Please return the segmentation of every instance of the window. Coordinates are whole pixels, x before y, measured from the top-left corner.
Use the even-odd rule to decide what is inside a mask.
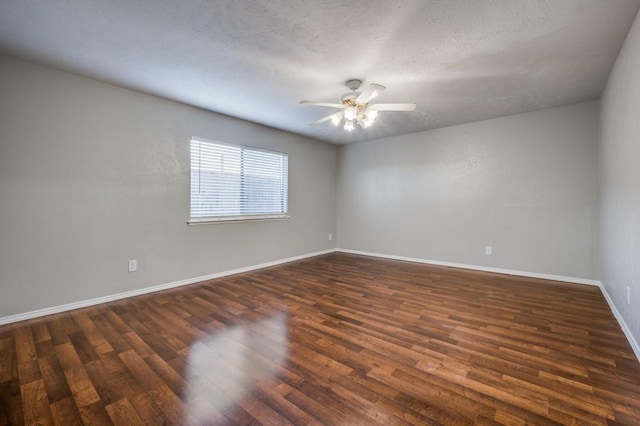
[[[249,147],[209,141],[192,137],[190,146],[191,156],[191,182],[190,223],[243,220],[268,219],[280,219],[287,218],[288,154]]]

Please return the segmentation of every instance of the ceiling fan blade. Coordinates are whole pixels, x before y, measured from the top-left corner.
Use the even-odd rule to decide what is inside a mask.
[[[314,101],[300,101],[300,104],[310,105],[319,106],[323,106],[342,109],[345,108],[345,105],[337,103],[314,102],[312,102]]]
[[[356,119],[358,123],[362,129],[366,128],[365,122],[364,121],[359,114],[356,118]]]
[[[317,125],[333,119],[335,117],[339,117],[341,118],[342,111],[340,111],[335,113],[334,113],[324,117],[318,120],[311,123],[309,124],[312,125]]]
[[[413,111],[416,107],[416,103],[385,103],[381,104],[374,104],[369,106],[369,109],[379,111]]]
[[[384,86],[376,84],[371,84],[356,98],[356,102],[361,103],[367,103],[371,100],[377,96],[383,91],[386,90]]]

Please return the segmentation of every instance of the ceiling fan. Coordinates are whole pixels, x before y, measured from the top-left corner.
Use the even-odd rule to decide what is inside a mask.
[[[374,123],[379,111],[412,111],[416,108],[416,103],[385,103],[373,104],[369,102],[385,90],[384,86],[377,84],[371,84],[361,92],[356,91],[360,88],[362,81],[358,79],[351,79],[346,82],[346,86],[352,91],[342,96],[340,103],[329,103],[323,102],[301,101],[301,104],[330,107],[339,109],[339,111],[324,117],[309,124],[314,125],[323,123],[330,120],[337,126],[344,121],[344,130],[351,131],[355,128],[356,123],[362,128],[368,128]]]

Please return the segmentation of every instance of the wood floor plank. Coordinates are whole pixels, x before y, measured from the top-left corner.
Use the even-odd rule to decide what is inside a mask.
[[[64,370],[65,377],[78,407],[85,407],[100,401],[100,398],[96,390],[92,381],[86,372],[84,366],[80,365]]]
[[[20,425],[24,423],[24,419],[22,405],[21,391],[19,379],[16,376],[14,379],[0,383],[0,424],[15,425]]]
[[[335,425],[554,425],[559,424],[640,425],[640,365],[597,287],[342,254],[331,254],[170,290],[0,327],[0,424],[109,424],[242,425],[256,424]]]
[[[100,400],[91,404],[84,406],[80,406],[78,407],[81,417],[83,421],[84,425],[109,426],[114,424],[107,412],[104,405]]]
[[[149,424],[140,417],[128,399],[122,399],[106,406],[105,408],[114,424],[121,425],[129,425],[136,426]]]
[[[83,421],[81,415],[73,398],[72,397],[69,397],[50,403],[50,406],[54,424],[59,425],[68,425],[70,426],[83,425]]]
[[[69,386],[65,377],[64,372],[55,354],[48,356],[39,358],[39,364],[49,402],[52,403],[68,398],[72,396]]]
[[[53,425],[53,420],[49,403],[46,392],[44,381],[42,379],[33,381],[21,386],[21,393],[24,416],[24,423],[28,425],[30,424],[49,425]]]
[[[18,371],[17,366],[16,353],[13,349],[15,344],[12,338],[0,339],[0,383],[8,382],[18,377]]]

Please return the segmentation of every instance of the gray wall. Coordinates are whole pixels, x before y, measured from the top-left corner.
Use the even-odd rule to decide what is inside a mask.
[[[44,67],[0,56],[0,295],[0,317],[262,263],[332,248],[335,241],[328,241],[327,234],[335,231],[335,185],[337,150],[334,146]],[[191,136],[240,143],[288,152],[290,156],[289,206],[291,221],[186,226],[189,212],[189,141]],[[139,273],[127,273],[127,259],[139,259]]]
[[[407,135],[343,146],[339,153],[338,176],[338,248],[348,249],[424,259],[588,279],[598,279],[597,224],[598,205],[597,180],[598,154],[598,103],[590,102]],[[484,255],[485,244],[493,247],[493,256]]]
[[[600,187],[601,209],[600,237],[602,249],[601,266],[601,280],[636,340],[640,342],[640,18],[636,16],[636,20],[629,33],[609,79],[601,101],[600,150]],[[627,304],[626,291],[628,285],[631,289],[631,305]]]

